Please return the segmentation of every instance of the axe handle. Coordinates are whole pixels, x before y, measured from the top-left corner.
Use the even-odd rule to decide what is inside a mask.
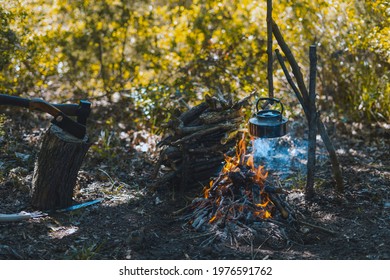
[[[61,111],[57,108],[55,107],[51,104],[41,99],[32,99],[30,100],[29,109],[34,109],[42,111],[47,113],[51,115],[56,118],[57,116],[61,115]]]
[[[40,110],[42,109],[36,106],[33,108],[30,105],[31,101],[35,100],[34,99],[32,100],[15,96],[11,96],[2,94],[0,94],[0,106],[3,105],[15,106],[27,108],[31,109],[36,109]],[[69,116],[77,116],[79,113],[79,105],[77,104],[50,104],[61,111],[65,114]]]
[[[30,99],[27,99],[19,97],[0,94],[0,105],[4,105],[17,106],[27,108],[29,108]]]
[[[79,105],[77,104],[52,104],[53,106],[61,111],[65,114],[69,116],[78,116],[79,112]]]
[[[52,123],[58,126],[67,132],[80,139],[84,138],[86,134],[86,125],[85,127],[86,119],[90,112],[90,103],[87,101],[81,101],[80,104],[75,106],[71,104],[58,105],[56,106],[41,99],[27,99],[19,97],[11,96],[0,94],[0,105],[7,105],[23,107],[29,108],[31,110],[39,110],[47,113],[54,117]],[[71,119],[68,115],[77,115],[78,122]]]
[[[51,122],[61,128],[67,132],[80,139],[84,138],[86,134],[86,129],[85,125],[76,122],[70,118],[60,110],[49,103],[41,99],[31,99],[29,109],[35,109],[43,111],[53,116],[54,118]]]

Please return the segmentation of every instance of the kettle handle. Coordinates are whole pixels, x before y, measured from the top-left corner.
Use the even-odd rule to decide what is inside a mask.
[[[259,103],[260,101],[264,101],[267,100],[271,101],[270,103],[272,106],[274,102],[279,103],[281,106],[281,113],[279,114],[283,115],[284,109],[284,107],[280,100],[275,98],[269,98],[265,97],[263,98],[259,98],[256,103],[256,109],[258,113],[259,111],[259,107],[258,109]]]

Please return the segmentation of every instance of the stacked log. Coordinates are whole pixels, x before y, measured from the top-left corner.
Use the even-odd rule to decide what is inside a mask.
[[[242,108],[253,94],[235,103],[222,97],[214,97],[206,96],[206,100],[182,113],[164,125],[167,131],[165,136],[158,146],[162,147],[157,168],[155,173],[156,177],[160,169],[165,174],[159,178],[158,185],[167,184],[177,187],[181,190],[197,187],[201,187],[209,181],[210,177],[217,175],[221,168],[224,160],[224,154],[231,152],[235,145],[239,129],[243,122]]]

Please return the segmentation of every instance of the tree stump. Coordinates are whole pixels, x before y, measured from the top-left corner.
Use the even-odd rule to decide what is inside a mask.
[[[67,133],[57,126],[52,125],[47,131],[44,136],[41,148],[36,161],[35,166],[32,183],[32,206],[40,210],[53,210],[71,206],[73,201],[72,199],[78,173],[84,158],[90,146],[87,135],[84,139],[79,139]]]

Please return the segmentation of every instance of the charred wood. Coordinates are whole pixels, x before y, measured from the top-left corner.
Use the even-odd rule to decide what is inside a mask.
[[[235,121],[242,121],[241,115],[239,111],[232,109],[228,109],[228,110],[220,112],[211,111],[207,112],[205,112],[199,116],[199,118],[203,123],[208,124],[213,124],[222,122],[227,121],[231,119],[235,119]]]
[[[248,105],[250,101],[257,93],[257,91],[255,90],[253,91],[247,96],[240,100],[232,106],[232,109],[236,109],[237,110],[243,107]]]
[[[201,137],[214,132],[219,131],[228,131],[233,129],[237,127],[236,126],[235,124],[225,123],[224,124],[220,124],[217,126],[212,127],[204,130],[199,131],[179,139],[173,142],[172,141],[172,145],[178,145],[186,142],[190,140],[195,140]]]
[[[189,153],[194,154],[202,154],[210,152],[214,152],[216,154],[223,154],[223,150],[226,148],[225,146],[221,144],[219,144],[215,145],[206,147],[203,146],[198,148],[190,148],[188,151]]]
[[[189,110],[183,113],[179,118],[180,121],[185,125],[189,123],[195,119],[206,110],[210,106],[205,102],[200,103],[200,104],[193,107]]]
[[[286,219],[288,218],[290,214],[289,213],[285,208],[282,203],[280,198],[277,194],[271,193],[267,193],[270,199],[275,206],[278,210],[283,218]]]

